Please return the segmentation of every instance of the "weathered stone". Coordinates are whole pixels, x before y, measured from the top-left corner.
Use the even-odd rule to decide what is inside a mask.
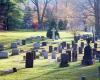
[[[32,52],[27,52],[26,55],[26,62],[25,67],[28,68],[33,68],[33,63],[34,59],[33,54]]]
[[[13,43],[11,43],[11,48],[14,49],[12,48],[17,48],[17,43],[15,42]]]
[[[12,50],[12,56],[15,55],[19,55],[20,52],[19,49],[15,48],[13,49]]]
[[[8,54],[6,51],[0,51],[0,59],[4,58],[8,58],[9,55]]]

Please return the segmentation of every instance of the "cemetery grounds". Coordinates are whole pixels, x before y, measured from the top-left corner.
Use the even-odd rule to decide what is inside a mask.
[[[79,55],[79,60],[76,62],[72,62],[68,64],[71,66],[63,68],[59,68],[59,65],[56,60],[51,60],[50,58],[45,60],[46,59],[39,58],[41,59],[36,59],[34,62],[34,66],[33,68],[25,69],[25,62],[23,60],[23,56],[25,55],[25,51],[30,50],[32,47],[33,43],[29,43],[31,44],[27,44],[23,46],[21,46],[17,47],[21,50],[23,50],[23,52],[16,56],[11,56],[7,59],[0,59],[0,80],[80,80],[81,75],[82,76],[86,76],[87,80],[100,80],[100,79],[96,78],[98,77],[97,74],[98,76],[98,71],[97,67],[100,66],[100,64],[97,60],[94,65],[90,66],[84,67],[81,66],[82,55]],[[4,44],[5,46],[5,50],[9,52],[9,56],[11,53],[11,49],[9,48],[11,43],[12,42],[13,42],[19,39],[19,40],[24,39],[28,37],[35,36],[45,36],[46,32],[45,31],[43,32],[0,32],[0,42]],[[60,31],[60,35],[61,39],[59,40],[54,41],[56,42],[58,42],[65,41],[69,43],[71,43],[71,40],[73,40],[73,36],[70,32],[66,32],[62,31],[61,33]],[[11,73],[7,74],[8,73],[3,73],[3,71],[8,70],[14,68],[12,67],[15,67],[19,70],[15,73]],[[51,42],[55,42],[53,41],[48,39],[47,39],[44,41]],[[33,42],[37,42],[40,40],[33,40]],[[44,47],[47,49],[48,51],[48,47]],[[99,41],[98,44],[100,44]],[[54,46],[56,46],[55,43]]]

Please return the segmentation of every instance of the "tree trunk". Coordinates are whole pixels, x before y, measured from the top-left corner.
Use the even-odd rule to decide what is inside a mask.
[[[100,0],[96,0],[95,3],[95,34],[99,39],[100,37]]]

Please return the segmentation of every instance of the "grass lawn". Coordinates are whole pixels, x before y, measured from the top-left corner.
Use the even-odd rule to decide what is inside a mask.
[[[34,61],[34,68],[26,69],[25,68],[25,64],[23,60],[23,55],[26,55],[23,53],[17,56],[14,56],[10,57],[7,59],[0,59],[0,80],[80,80],[80,76],[86,76],[87,78],[87,80],[100,80],[100,79],[97,78],[98,74],[96,73],[98,72],[97,67],[100,66],[100,63],[96,61],[96,63],[94,65],[85,67],[80,66],[81,62],[82,61],[75,62],[71,62],[69,67],[63,68],[59,68],[59,62],[58,64],[55,60],[51,60],[50,58],[47,60],[41,59],[43,58],[39,59],[38,59]],[[32,36],[36,36],[40,35],[42,36],[46,36],[45,33],[47,32],[0,32],[0,43],[2,43],[6,45],[4,46],[8,46],[11,42],[16,40],[18,39],[22,39]],[[57,41],[66,41],[70,42],[70,40],[72,40],[73,35],[67,32],[60,32],[60,35],[62,39]],[[15,67],[18,69],[18,72],[14,73],[7,74],[3,74],[2,71],[11,69],[12,68]],[[18,47],[26,50],[27,48],[31,48],[32,46],[32,44],[29,44],[24,46]],[[47,41],[49,42],[48,39]]]

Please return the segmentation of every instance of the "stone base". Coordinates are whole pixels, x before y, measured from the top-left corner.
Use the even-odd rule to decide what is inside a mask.
[[[82,65],[89,66],[89,65],[93,65],[94,63],[94,61],[92,60],[82,60]]]

